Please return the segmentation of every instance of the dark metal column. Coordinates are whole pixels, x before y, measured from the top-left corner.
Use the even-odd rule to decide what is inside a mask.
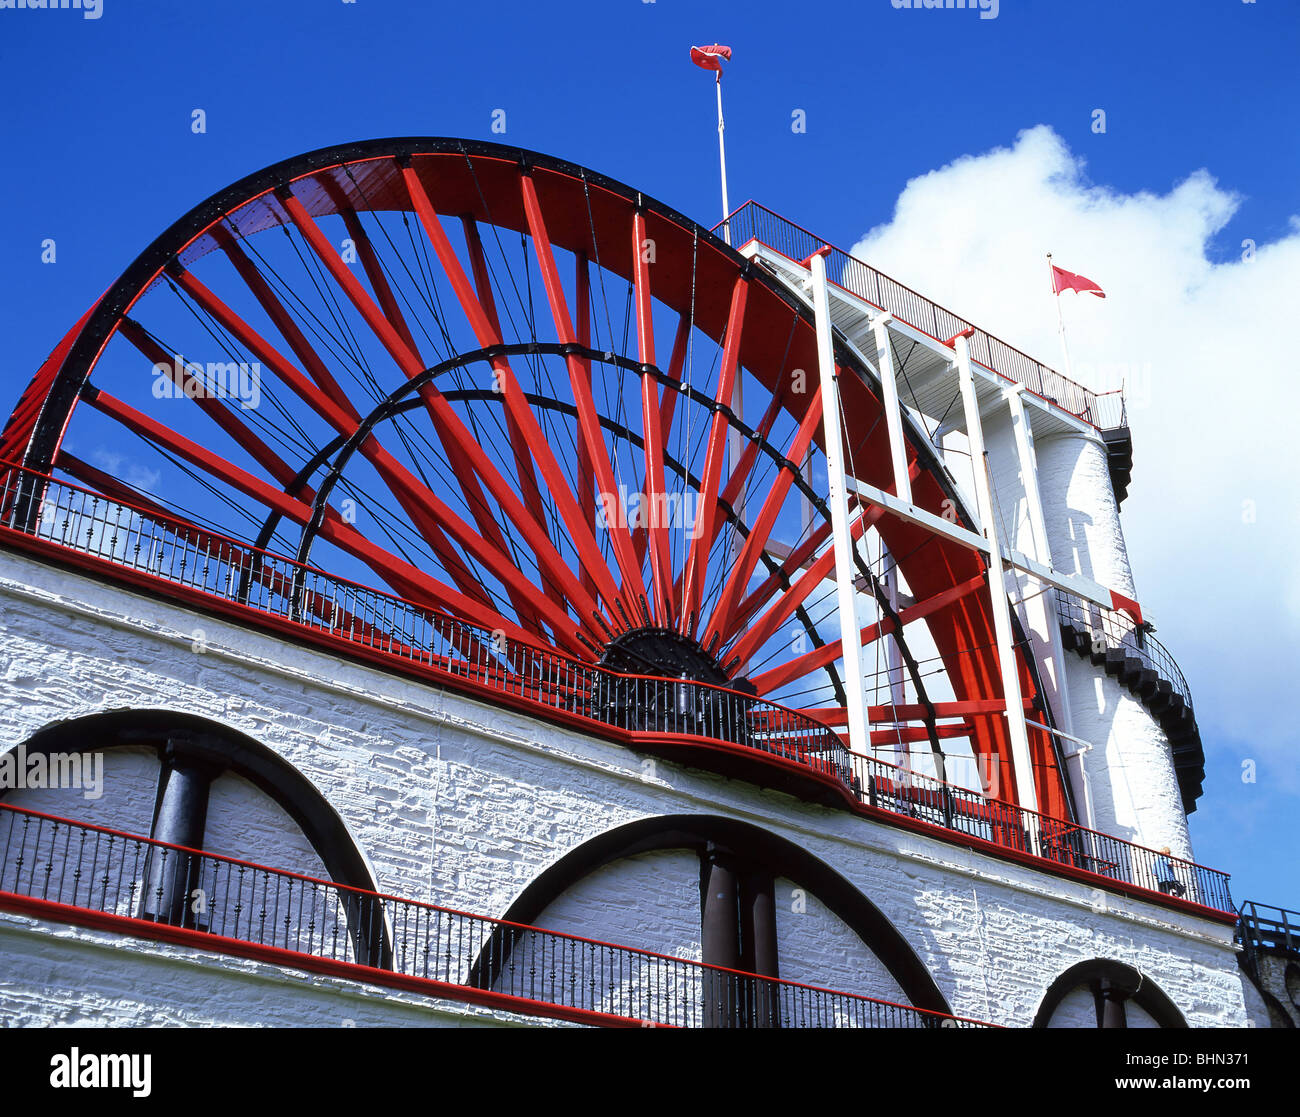
[[[740,951],[738,879],[733,855],[710,842],[701,859],[702,962],[734,969],[739,968]],[[736,982],[732,975],[706,970],[704,974],[704,1027],[735,1027],[739,1025]]]
[[[1122,987],[1107,979],[1101,979],[1099,991],[1101,1006],[1101,1028],[1127,1028],[1125,1003],[1131,994],[1131,990]]]
[[[181,738],[171,738],[163,749],[159,799],[152,835],[157,841],[199,849],[203,846],[210,784],[221,768],[213,758]],[[151,846],[145,877],[147,884],[143,898],[143,917],[161,922],[193,927],[205,927],[207,921],[202,914],[191,911],[191,893],[200,886],[201,860],[193,855]]]
[[[779,970],[774,881],[772,875],[761,870],[751,870],[744,875],[741,888],[740,903],[742,949],[742,969],[771,978],[779,977]],[[755,981],[749,999],[748,1024],[754,1028],[780,1027],[780,1009],[775,986],[767,982]]]

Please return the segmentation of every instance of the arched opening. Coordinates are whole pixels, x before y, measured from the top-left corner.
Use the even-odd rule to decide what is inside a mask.
[[[48,774],[34,787],[28,780],[0,791],[0,802],[152,840],[134,843],[129,864],[123,851],[113,871],[132,877],[128,899],[116,905],[117,913],[194,929],[230,932],[228,912],[211,906],[221,902],[235,910],[234,933],[250,933],[248,909],[268,906],[254,891],[255,870],[170,848],[178,846],[288,869],[369,893],[376,890],[375,880],[340,816],[309,780],[283,758],[250,737],[207,719],[168,710],[120,710],[51,724],[17,747],[11,767]],[[279,873],[263,883],[286,946],[307,927],[313,937],[334,917],[351,943],[351,961],[387,968],[392,949],[379,907],[364,896],[341,890],[323,891]],[[7,830],[30,832],[33,816],[2,811]],[[54,774],[96,772],[97,788],[87,775],[70,787]],[[87,856],[84,832],[80,843],[64,851],[65,858]],[[222,887],[199,887],[215,868]],[[81,875],[80,861],[62,872]],[[267,854],[267,848],[288,852],[289,857]],[[336,907],[332,915],[322,910],[324,903]],[[278,907],[283,894],[286,913]]]
[[[1093,959],[1073,966],[1056,978],[1046,992],[1033,1021],[1033,1028],[1094,1026],[1100,1028],[1124,1028],[1144,1025],[1165,1028],[1184,1028],[1188,1026],[1183,1015],[1163,990],[1138,970],[1124,963],[1106,959]]]
[[[951,1014],[948,1002],[907,940],[861,891],[819,859],[784,838],[750,824],[718,816],[675,815],[648,818],[607,831],[573,849],[541,873],[521,892],[502,918],[511,923],[536,924],[548,907],[585,879],[616,862],[658,851],[688,851],[699,857],[701,962],[771,977],[781,977],[782,956],[777,934],[776,881],[787,880],[814,898],[877,958],[912,1006]],[[770,1026],[761,991],[740,1006],[732,993],[713,998],[714,1022],[726,1026]],[[500,931],[483,947],[472,971],[471,984],[489,988],[508,964],[513,943]]]

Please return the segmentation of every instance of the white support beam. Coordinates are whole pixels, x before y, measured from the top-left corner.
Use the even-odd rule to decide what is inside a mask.
[[[1031,420],[1024,406],[1022,386],[1016,385],[1006,389],[1004,393],[1010,409],[1012,426],[1016,443],[1023,489],[1025,493],[1035,561],[1052,569],[1052,558],[1038,479],[1037,459]],[[1052,662],[1051,680],[1055,687],[1057,718],[1069,732],[1072,728],[1064,646],[1057,618],[1057,586],[1050,580],[1037,575],[1039,581],[1047,584],[1047,590],[1041,606],[1046,615],[1040,619],[1044,626]],[[1087,787],[1082,787],[1083,795],[1087,795]]]
[[[1018,454],[1022,483],[1026,496],[1028,517],[1034,545],[1034,558],[1042,563],[1050,565],[1052,560],[1040,490],[1038,483],[1036,454],[1034,446],[1032,428],[1023,403],[1023,388],[1018,385],[1006,389],[1004,394],[1010,408],[1012,425]]]
[[[828,500],[831,512],[842,654],[844,667],[850,749],[866,755],[869,751],[860,631],[857,618],[855,581],[839,413],[840,405],[832,338],[832,327],[824,255],[816,254],[810,261],[813,282],[812,291],[815,316],[825,449],[828,475]]]
[[[896,706],[905,704],[904,678],[904,665],[897,639],[885,640],[885,663],[891,705]],[[891,610],[897,616],[900,605],[898,569],[882,538],[880,545],[880,564],[884,572],[881,580]],[[905,739],[900,744],[900,767],[911,771],[912,765],[911,742]]]
[[[992,554],[992,545],[984,536],[926,510],[900,501],[891,494],[860,480],[847,478],[847,488],[866,502],[882,507],[892,514],[943,535],[959,544],[988,556]],[[1110,589],[1080,575],[1063,573],[1008,546],[1000,545],[1004,565],[1012,567],[1041,581],[1109,609],[1114,609],[1114,601]]]
[[[959,524],[899,499],[885,491],[858,479],[849,478],[847,482],[848,488],[866,502],[882,507],[899,517],[944,535],[964,546],[987,553],[990,547],[983,536]]]
[[[953,339],[973,468],[979,518],[988,546],[988,577],[998,658],[1012,752],[1014,784],[1019,805],[1034,812],[1038,810],[1028,735],[1023,714],[1024,709],[1007,595],[1004,562],[997,526],[979,408],[967,337],[963,334]]]
[[[885,313],[876,317],[872,323],[877,352],[877,366],[882,387],[883,400],[895,485],[895,494],[905,503],[912,504],[911,482],[907,463],[906,444],[903,433],[902,419],[888,325],[892,316]]]

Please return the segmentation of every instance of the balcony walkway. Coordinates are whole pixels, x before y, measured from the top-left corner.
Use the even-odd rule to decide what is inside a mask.
[[[1035,432],[1075,429],[1119,430],[1128,424],[1122,391],[1093,392],[840,249],[832,247],[826,261],[831,300],[831,314],[837,329],[874,364],[877,351],[869,321],[883,310],[893,317],[888,326],[898,363],[900,399],[937,423],[947,418],[950,429],[965,429],[960,410],[951,407],[959,389],[945,340],[972,328],[969,346],[981,410],[995,401],[1007,382],[1027,388],[1026,402],[1036,405]],[[713,230],[729,227],[730,242],[743,255],[756,259],[797,292],[807,273],[802,262],[828,244],[817,236],[751,200]]]
[[[0,909],[488,1007],[496,1010],[599,1026],[638,1026],[764,1028],[979,1028],[993,1025],[858,995],[742,972],[367,891],[0,803]],[[190,897],[205,897],[199,912]]]

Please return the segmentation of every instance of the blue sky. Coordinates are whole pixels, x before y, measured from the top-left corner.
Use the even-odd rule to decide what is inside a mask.
[[[1058,195],[1091,221],[1104,209],[1118,238],[1132,219],[1132,244],[1147,244],[1144,230],[1210,211],[1172,281],[1197,288],[1200,311],[1229,306],[1243,239],[1289,251],[1295,245],[1300,153],[1291,136],[1299,93],[1300,9],[1279,0],[1176,0],[1065,2],[1002,0],[995,20],[973,11],[896,11],[887,0],[791,4],[621,0],[461,5],[329,0],[205,5],[104,0],[99,20],[75,11],[0,10],[0,105],[7,173],[0,182],[0,318],[6,340],[2,411],[67,327],[158,232],[202,198],[248,172],[298,152],[354,138],[423,134],[489,138],[558,155],[617,177],[710,224],[719,214],[711,79],[687,61],[688,45],[722,40],[736,51],[726,79],[732,205],[752,196],[834,242],[850,247],[872,230],[882,266],[1052,363],[1054,321],[1039,326],[942,266],[942,245],[900,200],[912,180],[998,148],[1012,149],[1022,131],[1044,124],[1074,163]],[[1238,450],[1215,460],[1215,505],[1194,514],[1201,476],[1175,467],[1221,428],[1213,405],[1189,412],[1179,397],[1179,369],[1157,370],[1159,390],[1136,427],[1135,494],[1124,508],[1135,570],[1193,687],[1210,763],[1205,796],[1192,824],[1198,859],[1233,872],[1235,896],[1300,908],[1297,738],[1277,698],[1289,696],[1299,609],[1278,601],[1293,573],[1296,508],[1287,477],[1254,466],[1250,401],[1230,416]],[[1276,406],[1283,357],[1246,370],[1214,368],[1193,383],[1208,397],[1248,370],[1258,381],[1260,405]],[[1041,144],[1018,161],[966,164],[975,192],[1051,159]],[[1082,244],[1064,264],[1104,281],[1141,262]],[[1100,308],[1077,307],[1078,354],[1108,329]],[[1239,528],[1239,502],[1259,499],[1258,535]],[[1175,190],[1203,168],[1211,178],[1190,203]],[[57,265],[40,263],[40,242],[57,240]],[[1149,334],[1190,319],[1151,315]],[[506,110],[506,135],[489,133],[494,109]],[[996,256],[1000,215],[982,232]],[[1242,760],[1257,762],[1257,783],[1241,782]],[[207,134],[191,133],[194,108],[206,112]],[[1106,110],[1106,133],[1093,132],[1094,109]],[[807,132],[791,131],[793,111],[805,112]]]

